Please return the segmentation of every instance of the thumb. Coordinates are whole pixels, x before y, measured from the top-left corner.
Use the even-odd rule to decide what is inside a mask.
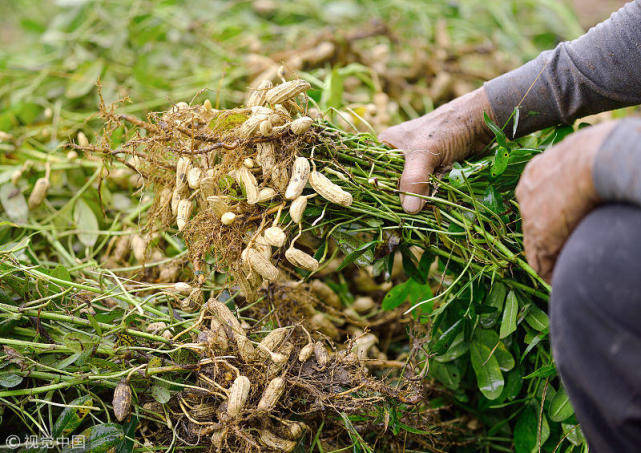
[[[434,172],[436,156],[428,151],[419,150],[406,153],[405,158],[404,169],[401,177],[399,190],[402,192],[414,193],[420,195],[427,195],[429,188],[429,176]],[[425,204],[425,200],[421,198],[409,195],[401,194],[401,203],[404,210],[408,213],[413,214],[419,212]]]

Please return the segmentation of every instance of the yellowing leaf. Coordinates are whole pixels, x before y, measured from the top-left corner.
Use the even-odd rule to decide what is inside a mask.
[[[0,187],[0,202],[5,213],[10,220],[18,224],[23,224],[27,222],[28,212],[28,207],[24,196],[20,190],[10,182],[1,186]]]
[[[99,228],[97,219],[91,208],[89,206],[84,200],[78,199],[75,204],[73,216],[76,227],[79,231],[77,235],[81,243],[87,247],[93,247],[97,240],[98,234],[97,232]]]

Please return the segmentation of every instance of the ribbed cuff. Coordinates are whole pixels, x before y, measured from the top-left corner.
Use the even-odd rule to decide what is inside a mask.
[[[592,172],[594,185],[597,193],[603,201],[632,203],[641,206],[641,118],[625,118],[618,123],[604,141],[597,152]]]

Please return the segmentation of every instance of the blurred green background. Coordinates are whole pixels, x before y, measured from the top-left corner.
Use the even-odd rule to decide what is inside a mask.
[[[95,112],[98,102],[95,86],[96,79],[100,78],[107,103],[128,95],[134,103],[126,108],[135,113],[159,108],[181,100],[188,100],[201,89],[208,88],[221,106],[235,105],[243,100],[243,94],[261,63],[259,56],[272,56],[278,64],[284,53],[292,51],[324,34],[339,42],[370,28],[385,25],[386,33],[359,40],[352,47],[364,54],[382,44],[389,48],[379,71],[395,71],[402,76],[415,59],[433,60],[448,45],[448,58],[453,59],[460,48],[465,51],[460,69],[474,76],[466,78],[471,87],[533,57],[542,49],[549,48],[560,40],[574,38],[583,31],[569,4],[557,0],[495,1],[466,0],[454,1],[373,0],[301,1],[224,1],[68,0],[46,1],[19,0],[0,2],[0,130],[56,144],[70,136],[87,121],[87,113]],[[414,100],[417,87],[429,87],[433,74],[427,72],[407,80],[401,80],[402,89],[394,93],[400,105],[399,119],[425,113],[434,103],[423,93]],[[322,82],[330,68],[355,62],[336,57],[318,66],[303,66]],[[37,137],[43,132],[41,125],[52,123],[49,137]],[[374,89],[365,90],[364,100],[373,94]],[[476,46],[483,51],[476,53],[469,46]]]

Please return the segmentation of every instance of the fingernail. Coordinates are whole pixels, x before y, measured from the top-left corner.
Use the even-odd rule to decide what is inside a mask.
[[[424,204],[424,200],[420,198],[413,196],[409,196],[401,195],[401,203],[403,208],[407,213],[414,214],[419,212],[422,208]]]

